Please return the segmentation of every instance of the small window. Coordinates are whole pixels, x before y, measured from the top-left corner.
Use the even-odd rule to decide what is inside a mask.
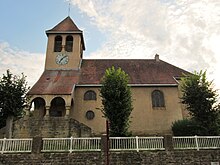
[[[91,90],[87,91],[84,95],[84,100],[96,100],[96,93],[94,91]]]
[[[55,37],[54,48],[54,52],[61,52],[62,50],[62,37],[61,36],[57,36]]]
[[[71,36],[67,36],[66,38],[66,42],[65,49],[67,52],[72,52],[73,46],[73,37]]]
[[[165,107],[164,96],[162,91],[158,90],[154,90],[151,95],[152,99],[152,106],[155,107]]]
[[[92,110],[88,110],[86,113],[86,117],[89,121],[90,120],[94,119],[95,115],[93,111]]]

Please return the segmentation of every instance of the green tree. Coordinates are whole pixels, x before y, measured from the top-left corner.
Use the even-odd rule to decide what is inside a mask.
[[[102,99],[102,104],[103,106],[102,111],[104,115],[110,123],[110,135],[113,136],[129,136],[129,133],[130,134],[128,130],[130,121],[129,118],[133,108],[132,105],[132,100],[130,87],[128,86],[129,78],[128,74],[127,74],[120,68],[116,69],[112,67],[106,70],[101,82],[102,86],[100,91],[100,95]]]
[[[213,84],[207,80],[206,76],[206,72],[200,71],[201,72],[196,72],[193,74],[183,77],[181,81],[181,88],[183,95],[181,99],[182,99],[182,103],[185,104],[187,109],[192,117],[191,120],[194,120],[200,127],[201,128],[200,133],[204,135],[215,135],[219,134],[219,124],[218,120],[219,112],[219,105],[217,102],[217,91],[212,88]]]
[[[3,122],[1,122],[2,126],[5,126],[5,124],[10,124],[7,129],[10,129],[12,123],[14,117],[22,117],[22,116],[24,113],[24,108],[27,106],[28,98],[26,95],[26,94],[29,89],[29,87],[27,87],[27,83],[25,79],[26,78],[23,73],[21,76],[21,77],[14,75],[8,70],[7,71],[5,75],[4,73],[1,79],[0,77],[0,117]],[[5,123],[4,121],[9,121]],[[9,131],[10,132],[12,130],[9,130]]]

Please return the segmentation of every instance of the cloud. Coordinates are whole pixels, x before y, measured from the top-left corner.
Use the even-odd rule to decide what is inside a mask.
[[[210,79],[215,79],[214,82],[220,90],[220,76],[218,76],[220,67],[220,49],[218,45],[220,42],[220,0],[202,0],[198,1],[178,0],[148,0],[150,1],[137,0],[133,1],[129,0],[112,0],[108,1],[104,0],[71,0],[72,4],[80,9],[82,13],[90,18],[92,24],[105,34],[107,39],[100,48],[100,49],[90,54],[88,58],[152,58],[157,53],[159,54],[161,59],[180,67],[190,71],[197,70],[207,70]]]
[[[14,48],[10,47],[10,45],[6,42],[0,42],[0,76],[1,78],[3,74],[5,74],[7,69],[9,69],[12,73],[14,75],[21,75],[22,72],[26,77],[27,75],[27,79],[28,85],[32,86],[39,78],[43,71],[44,67],[44,58],[43,54],[36,53],[32,53]]]

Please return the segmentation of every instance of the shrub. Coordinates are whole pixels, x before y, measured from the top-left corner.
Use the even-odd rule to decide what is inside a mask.
[[[176,121],[172,124],[172,129],[174,137],[175,136],[187,136],[202,135],[207,131],[205,127],[203,127],[194,120],[190,119],[185,119]]]

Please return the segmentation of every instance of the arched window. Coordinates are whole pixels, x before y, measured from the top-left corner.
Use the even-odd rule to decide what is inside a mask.
[[[33,116],[37,117],[41,117],[45,116],[46,112],[46,106],[45,108],[46,103],[44,99],[40,97],[38,97],[32,100],[32,104],[31,104],[32,106],[30,110],[31,112],[32,110]]]
[[[69,36],[66,37],[66,43],[65,50],[68,52],[72,52],[73,46],[73,37],[69,35]]]
[[[54,46],[54,52],[61,52],[62,48],[62,37],[61,36],[57,36],[55,37]]]
[[[158,90],[154,90],[151,95],[152,101],[152,106],[155,107],[165,107],[164,96],[162,91]]]
[[[49,115],[52,117],[60,117],[65,116],[65,103],[64,99],[60,97],[58,97],[54,98],[51,102],[50,110],[49,111]]]
[[[96,100],[96,93],[94,91],[91,90],[87,91],[84,95],[84,100]]]

